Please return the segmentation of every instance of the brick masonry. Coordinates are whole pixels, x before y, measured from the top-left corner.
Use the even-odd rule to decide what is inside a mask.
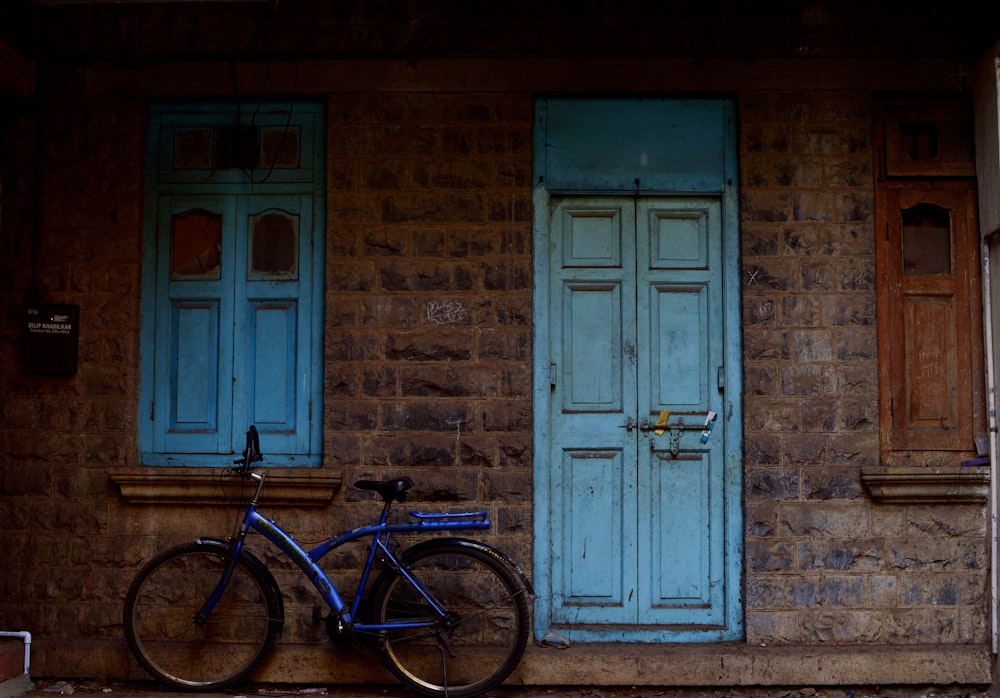
[[[768,644],[982,642],[988,638],[987,519],[983,507],[966,505],[878,506],[864,495],[859,470],[879,463],[878,369],[875,279],[871,100],[866,93],[771,94],[747,95],[740,103],[743,322],[744,340],[746,612],[748,642]]]
[[[972,644],[989,640],[987,518],[982,505],[875,505],[862,490],[860,469],[878,464],[878,405],[870,94],[866,91],[788,91],[739,93],[744,405],[745,610],[747,645]],[[408,92],[390,91],[329,96],[324,437],[324,467],[343,472],[344,482],[409,471],[418,482],[416,501],[486,507],[497,523],[493,540],[529,567],[532,557],[532,426],[531,379],[532,313],[532,94],[514,91]],[[88,93],[82,69],[62,65],[48,73],[53,101],[43,104],[41,214],[34,222],[30,189],[35,132],[30,120],[11,122],[5,135],[0,267],[0,507],[5,544],[0,583],[0,624],[33,632],[40,675],[90,670],[65,664],[74,647],[90,647],[99,674],[134,675],[121,639],[120,600],[135,569],[156,550],[204,532],[226,533],[232,522],[231,510],[126,504],[108,477],[115,469],[137,467],[139,290],[141,286],[144,99]],[[19,370],[20,315],[30,283],[36,224],[38,288],[44,298],[82,306],[80,371],[70,379],[30,376]],[[373,505],[346,487],[325,510],[282,510],[278,518],[306,540],[363,521]],[[312,594],[279,565],[289,608],[286,642],[319,645],[325,641]],[[358,562],[348,554],[331,562],[348,571]]]

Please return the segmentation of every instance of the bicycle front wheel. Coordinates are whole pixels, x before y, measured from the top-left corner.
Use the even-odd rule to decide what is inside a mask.
[[[127,593],[124,608],[124,630],[129,647],[140,664],[154,677],[170,685],[187,690],[211,690],[234,683],[246,677],[262,660],[277,638],[283,623],[283,606],[280,593],[269,573],[246,557],[240,559],[218,603],[206,619],[199,618],[199,613],[221,580],[228,561],[228,548],[221,543],[195,542],[175,547],[158,555],[139,571]]]
[[[463,698],[479,695],[501,683],[516,667],[524,651],[529,631],[526,591],[519,578],[502,562],[485,550],[448,539],[420,544],[403,552],[400,560],[446,611],[447,617],[441,620],[424,596],[403,576],[390,569],[383,572],[372,591],[372,615],[376,622],[434,621],[434,627],[383,630],[380,643],[386,665],[400,681],[424,695]]]

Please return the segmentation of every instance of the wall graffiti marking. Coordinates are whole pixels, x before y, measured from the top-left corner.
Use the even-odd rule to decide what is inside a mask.
[[[444,302],[431,301],[427,303],[426,310],[426,321],[431,324],[440,325],[464,322],[468,319],[468,315],[461,302],[454,300],[442,301]]]

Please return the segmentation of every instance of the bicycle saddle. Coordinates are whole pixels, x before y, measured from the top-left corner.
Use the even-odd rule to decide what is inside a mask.
[[[354,487],[363,490],[375,491],[387,502],[405,500],[405,492],[412,488],[414,482],[408,477],[400,477],[381,481],[365,480],[361,480],[354,483]]]

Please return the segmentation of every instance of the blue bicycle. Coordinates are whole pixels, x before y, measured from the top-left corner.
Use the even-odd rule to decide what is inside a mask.
[[[409,478],[356,482],[355,487],[377,493],[384,503],[377,523],[338,534],[307,551],[275,523],[258,513],[257,506],[266,478],[253,464],[262,460],[257,429],[250,427],[243,456],[229,472],[257,483],[237,531],[230,539],[204,538],[163,551],[138,572],[127,593],[124,605],[124,633],[135,658],[154,677],[179,689],[214,690],[246,679],[261,663],[282,632],[284,613],[281,591],[266,565],[244,545],[250,531],[258,532],[291,559],[311,581],[328,606],[327,627],[330,638],[377,649],[389,670],[404,684],[425,695],[461,698],[481,694],[504,681],[521,660],[529,633],[528,599],[533,596],[532,584],[507,555],[483,543],[462,538],[433,537],[397,553],[389,543],[393,534],[487,529],[490,525],[485,512],[439,513],[411,512],[410,520],[389,523],[392,503],[402,501],[413,483]],[[319,563],[324,556],[348,542],[370,538],[368,553],[353,599],[347,604]]]

